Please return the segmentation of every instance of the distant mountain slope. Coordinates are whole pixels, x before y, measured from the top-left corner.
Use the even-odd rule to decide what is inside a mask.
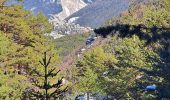
[[[54,14],[58,13],[62,11],[62,6],[60,4],[60,0],[25,0],[17,2],[16,0],[8,0],[7,4],[11,5],[12,4],[19,4],[24,6],[24,8],[33,12],[33,14],[38,14],[40,12],[44,13],[46,16],[49,16],[49,14]]]
[[[90,27],[95,28],[100,26],[106,21],[113,17],[118,15],[123,11],[129,8],[129,1],[132,1],[130,0],[24,0],[19,2],[15,0],[8,0],[8,3],[6,3],[10,5],[13,4],[20,4],[24,6],[24,8],[33,12],[33,14],[36,14],[40,12],[44,13],[45,15],[49,17],[49,15],[53,14],[54,15],[61,19],[65,19],[70,22],[74,22],[75,24],[79,24],[82,26],[86,27]]]
[[[97,0],[82,0],[86,3],[92,3]]]
[[[33,14],[38,14],[40,12],[44,13],[47,17],[48,16],[51,14],[59,14],[60,12],[61,17],[67,17],[75,12],[89,4],[93,3],[96,0],[24,0],[20,1],[14,0],[8,0],[7,3],[8,5],[17,4],[23,5],[25,9],[29,10],[33,12]]]
[[[95,2],[90,5],[87,6],[77,12],[73,14],[67,18],[65,19],[68,20],[74,17],[78,17],[78,19],[74,21],[74,23],[79,24],[82,26],[85,26],[94,28],[98,27],[102,24],[107,20],[113,17],[114,16],[115,16],[119,15],[122,11],[127,10],[129,6],[129,1],[131,0],[96,0]]]

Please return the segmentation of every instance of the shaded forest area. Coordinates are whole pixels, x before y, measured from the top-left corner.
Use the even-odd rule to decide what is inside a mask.
[[[99,46],[84,54],[83,59],[78,60],[75,66],[78,71],[77,77],[80,82],[78,86],[77,86],[80,91],[94,93],[94,94],[98,91],[97,93],[106,94],[112,96],[111,100],[116,99],[133,99],[137,100],[140,99],[149,100],[153,100],[157,99],[159,100],[166,99],[170,99],[170,73],[169,75],[170,67],[170,19],[170,12],[169,8],[170,0],[157,0],[159,1],[152,0],[142,1],[134,0],[135,3],[131,5],[129,9],[121,14],[120,16],[114,17],[107,22],[104,26],[93,31],[99,36],[101,36],[106,39],[111,38],[112,40],[103,46]],[[146,91],[146,86],[156,86],[156,91]]]
[[[144,69],[140,68],[140,69],[134,66],[131,67],[137,68],[139,71],[149,74],[147,75],[163,77],[164,79],[169,80],[165,83],[163,83],[159,84],[159,88],[158,90],[161,94],[160,96],[161,98],[165,91],[166,92],[167,92],[166,89],[170,89],[170,62],[170,28],[161,27],[161,28],[156,26],[152,27],[147,27],[144,25],[136,25],[120,24],[116,24],[116,25],[104,27],[98,28],[100,29],[95,29],[94,32],[98,35],[104,37],[102,38],[107,38],[107,36],[112,36],[112,37],[116,35],[117,36],[120,38],[130,38],[135,35],[136,36],[141,40],[144,40],[145,42],[145,46],[148,46],[154,43],[160,43],[161,46],[162,44],[161,48],[156,48],[155,50],[159,55],[161,60],[158,64],[154,65],[155,69],[151,71],[148,71]],[[155,82],[156,84],[156,81]]]

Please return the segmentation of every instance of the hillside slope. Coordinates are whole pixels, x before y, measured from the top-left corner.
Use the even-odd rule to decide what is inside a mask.
[[[78,17],[77,21],[76,19],[75,22],[76,24],[80,24],[81,26],[85,26],[94,28],[98,27],[102,24],[107,20],[113,17],[113,16],[117,16],[123,11],[128,9],[129,5],[129,0],[96,0],[95,2],[90,5],[89,5],[75,13],[66,19],[66,20],[70,20],[69,19],[74,17]]]
[[[58,15],[64,19],[66,17],[67,17],[77,11],[89,4],[93,3],[95,1],[93,0],[24,0],[20,1],[14,0],[8,0],[7,3],[8,5],[17,4],[23,5],[26,10],[28,10],[32,11],[35,15],[41,12],[47,16],[51,15],[52,14],[60,14]]]

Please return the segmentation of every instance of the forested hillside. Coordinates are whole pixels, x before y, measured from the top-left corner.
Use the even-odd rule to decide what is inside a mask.
[[[170,100],[170,73],[169,75],[170,67],[170,11],[169,12],[170,4],[170,0],[150,0],[146,0],[140,3],[136,0],[130,7],[127,11],[123,12],[120,17],[115,17],[110,20],[102,27],[94,30],[96,34],[105,38],[112,38],[112,40],[108,43],[103,46],[93,48],[89,52],[85,53],[83,57],[78,60],[72,72],[76,72],[73,76],[78,82],[75,86],[75,91],[85,93],[83,92],[90,93],[96,95],[109,95],[110,100],[116,99],[119,100],[127,100],[125,99],[134,100]],[[149,89],[150,86],[153,89]]]
[[[89,33],[84,33],[86,34],[78,34],[68,35],[61,38],[55,40],[57,50],[59,50],[59,54],[61,59],[62,59],[66,56],[68,55],[73,51],[77,49],[79,49],[84,46],[85,46],[85,42],[89,35]]]
[[[3,100],[13,100],[22,98],[22,96],[23,92],[26,88],[31,87],[31,79],[33,78],[32,73],[33,70],[39,68],[37,69],[42,70],[39,63],[40,58],[42,58],[44,52],[48,52],[48,56],[49,55],[54,57],[51,62],[55,66],[59,61],[58,51],[55,48],[55,46],[50,39],[43,34],[50,32],[52,29],[52,25],[48,23],[48,19],[41,14],[34,16],[28,11],[25,11],[22,7],[17,5],[15,6],[7,6],[4,4],[5,0],[0,0],[0,81],[0,99]]]
[[[54,30],[53,25],[49,23],[47,18],[41,13],[37,15],[33,15],[30,11],[24,10],[22,6],[18,5],[5,5],[6,0],[0,0],[0,81],[0,100],[86,100],[84,99],[91,100],[170,100],[170,0],[134,0],[130,6],[126,11],[122,12],[120,16],[111,18],[102,26],[94,30],[94,32],[88,33],[66,35],[66,36],[57,39],[49,38],[47,34]]]

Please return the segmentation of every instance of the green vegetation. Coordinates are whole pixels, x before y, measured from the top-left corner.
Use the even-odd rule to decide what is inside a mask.
[[[160,59],[156,52],[148,47],[145,47],[144,41],[140,41],[138,37],[136,35],[132,38],[119,39],[115,36],[111,42],[103,47],[98,47],[86,53],[83,58],[79,61],[77,62],[76,67],[77,71],[76,76],[78,77],[78,81],[79,81],[75,87],[79,92],[87,92],[105,94],[109,94],[116,95],[117,100],[118,99],[135,98],[142,98],[138,95],[142,95],[142,88],[138,88],[144,86],[148,84],[153,84],[151,83],[157,80],[157,79],[161,79],[161,77],[154,77],[150,79],[149,80],[150,74],[146,73],[147,72],[151,72],[155,70],[155,65]],[[140,78],[138,80],[138,77],[142,77]]]
[[[109,87],[103,90],[102,88],[105,87],[102,85],[106,85],[103,83],[107,81],[107,77],[106,79],[102,76],[103,72],[108,71],[109,71],[110,68],[106,66],[111,66],[109,67],[114,68],[116,63],[117,63],[117,59],[115,59],[114,55],[113,55],[109,53],[105,53],[103,49],[99,48],[96,48],[92,50],[88,52],[87,52],[81,60],[77,62],[76,66],[77,70],[77,74],[80,79],[78,84],[75,86],[77,87],[76,90],[80,92],[90,92],[101,91],[101,92],[108,89]],[[98,77],[98,81],[97,79]]]
[[[42,98],[51,99],[50,97],[57,98],[62,95],[68,95],[66,94],[61,94],[67,90],[73,94],[85,94],[83,93],[99,95],[113,96],[109,99],[127,100],[155,100],[170,99],[170,67],[170,10],[170,0],[148,0],[151,2],[145,3],[135,3],[139,0],[134,0],[134,2],[127,12],[123,13],[120,17],[115,17],[108,21],[104,27],[94,30],[98,35],[102,35],[106,40],[109,35],[109,39],[106,44],[101,40],[102,46],[94,47],[90,48],[82,54],[81,58],[78,58],[72,68],[60,74],[52,72],[55,70],[61,70],[55,66],[59,63],[59,57],[63,60],[65,56],[68,56],[68,65],[74,64],[74,61],[69,64],[69,59],[71,62],[72,57],[71,53],[84,46],[89,34],[80,34],[70,35],[54,40],[44,35],[45,33],[49,33],[52,29],[52,25],[48,23],[48,19],[42,14],[35,16],[28,11],[23,10],[23,7],[18,5],[6,6],[4,2],[7,0],[0,0],[0,80],[0,99],[5,100],[21,100]],[[145,88],[150,85],[156,85],[156,90],[149,91]],[[66,74],[64,79],[68,85],[74,85],[67,88],[62,83],[63,79],[62,74]],[[43,56],[43,52],[48,52],[45,56],[42,62],[38,62]],[[49,58],[49,62],[46,57],[52,57],[53,59]],[[67,60],[64,61],[67,65]]]
[[[112,99],[124,100],[125,99],[136,100],[140,99],[144,100],[163,99],[170,99],[170,93],[169,89],[170,85],[170,78],[169,70],[170,72],[169,64],[170,58],[169,48],[170,39],[169,41],[170,25],[170,12],[168,8],[170,5],[169,0],[162,0],[158,1],[153,1],[150,3],[142,4],[136,4],[131,7],[128,12],[123,13],[121,17],[113,18],[105,24],[107,25],[94,31],[106,38],[108,35],[113,37],[109,43],[102,47],[97,47],[90,51],[85,54],[81,60],[78,60],[74,68],[75,74],[73,75],[77,82],[74,88],[80,92],[85,93],[102,94],[114,96]],[[156,91],[146,91],[145,88],[149,85],[153,85],[154,83],[157,87]]]
[[[31,85],[31,74],[30,72],[37,67],[37,68],[40,66],[38,62],[41,57],[42,57],[42,53],[46,51],[51,52],[48,54],[54,57],[54,59],[50,63],[54,64],[58,63],[58,53],[54,47],[54,45],[48,38],[44,36],[44,34],[51,31],[52,27],[52,25],[48,23],[48,19],[41,14],[37,16],[33,16],[30,12],[26,11],[20,6],[16,5],[17,6],[5,6],[3,2],[6,0],[0,0],[0,53],[0,78],[1,76],[0,89],[1,89],[0,96],[1,99],[9,100],[20,99],[22,95],[22,92]],[[41,67],[39,70],[42,69]]]
[[[145,5],[143,4],[138,4],[131,6],[131,8],[120,17],[114,17],[106,23],[108,24],[106,25],[111,25],[116,22],[123,24],[136,25],[137,25],[141,24],[146,26],[149,27],[157,26],[158,27],[165,27],[169,28],[170,26],[170,17],[169,19],[170,13],[169,9],[170,3],[169,3],[170,1],[168,0],[161,0],[157,1],[151,1],[151,3]]]
[[[59,51],[59,55],[61,58],[62,59],[66,56],[70,54],[71,52],[84,46],[85,44],[85,42],[89,35],[88,33],[83,33],[85,34],[78,34],[68,35],[55,40],[54,43],[58,44],[56,46],[56,47]]]
[[[33,71],[34,76],[37,76],[35,77],[34,77],[34,81],[33,81],[35,86],[39,89],[35,91],[29,93],[30,95],[29,99],[32,96],[34,99],[36,96],[36,99],[44,99],[46,100],[57,99],[61,98],[66,91],[67,91],[67,87],[63,87],[63,77],[57,81],[55,80],[57,82],[53,82],[53,84],[51,84],[50,80],[51,76],[53,79],[56,79],[58,74],[59,74],[60,70],[59,70],[55,72],[55,70],[56,68],[49,69],[49,67],[52,57],[47,58],[47,54],[45,51],[42,61],[40,61],[41,66],[42,65],[44,69],[44,73],[42,73],[36,70]],[[40,80],[44,80],[43,81],[41,84]]]

